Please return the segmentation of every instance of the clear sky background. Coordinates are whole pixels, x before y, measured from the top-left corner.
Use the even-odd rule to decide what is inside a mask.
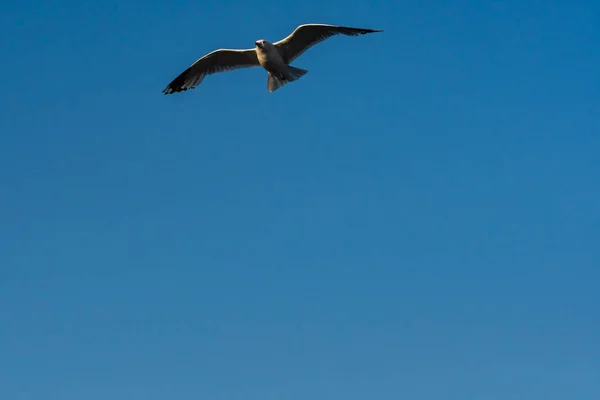
[[[596,1],[266,1],[64,1],[3,0],[0,15],[0,398],[8,400],[205,399],[215,400],[512,399],[600,399],[600,3]],[[219,47],[248,48],[258,39],[278,40],[308,21],[386,30],[376,35],[331,38],[293,62],[310,73],[272,94],[266,90],[267,72],[257,68],[210,76],[195,90],[165,97],[160,90],[197,58]]]

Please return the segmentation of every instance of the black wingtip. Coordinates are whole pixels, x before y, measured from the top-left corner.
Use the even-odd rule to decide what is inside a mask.
[[[184,86],[186,80],[190,72],[191,67],[185,70],[165,87],[162,92],[166,95],[180,92],[188,90],[188,88]]]
[[[167,86],[166,88],[162,90],[162,94],[163,93],[166,95],[172,94],[178,92],[178,90],[176,90],[170,86]]]
[[[346,33],[345,34],[357,36],[355,35],[366,35],[364,34],[383,32],[383,30],[371,29],[363,28],[359,28],[340,26],[341,29],[346,31]]]
[[[181,92],[184,92],[190,89],[194,89],[192,88],[182,88],[174,89],[169,86],[161,91],[166,95],[173,94]]]

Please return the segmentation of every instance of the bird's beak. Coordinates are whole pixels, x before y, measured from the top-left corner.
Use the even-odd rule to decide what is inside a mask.
[[[259,41],[257,41],[256,40],[255,45],[260,48],[261,46]]]

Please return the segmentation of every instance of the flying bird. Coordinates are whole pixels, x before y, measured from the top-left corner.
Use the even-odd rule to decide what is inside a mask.
[[[242,68],[261,66],[268,72],[267,88],[270,93],[289,83],[298,79],[309,71],[289,65],[289,64],[311,47],[335,35],[357,36],[382,31],[369,29],[356,28],[323,24],[304,24],[299,26],[287,37],[274,43],[262,39],[255,42],[255,47],[251,49],[221,49],[211,52],[199,59],[167,85],[162,93],[169,94],[185,91],[197,87],[207,75]]]

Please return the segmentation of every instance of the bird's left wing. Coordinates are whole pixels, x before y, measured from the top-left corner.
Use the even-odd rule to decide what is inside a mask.
[[[273,44],[279,49],[279,50],[285,62],[289,63],[299,56],[311,47],[327,39],[332,36],[340,34],[354,36],[383,31],[377,30],[347,27],[324,24],[304,24],[299,26],[287,37]]]
[[[218,49],[200,58],[173,80],[162,92],[168,94],[184,91],[194,88],[199,85],[206,76],[215,73],[229,71],[234,69],[258,66],[259,64],[256,53],[254,49],[241,50],[229,49]]]

